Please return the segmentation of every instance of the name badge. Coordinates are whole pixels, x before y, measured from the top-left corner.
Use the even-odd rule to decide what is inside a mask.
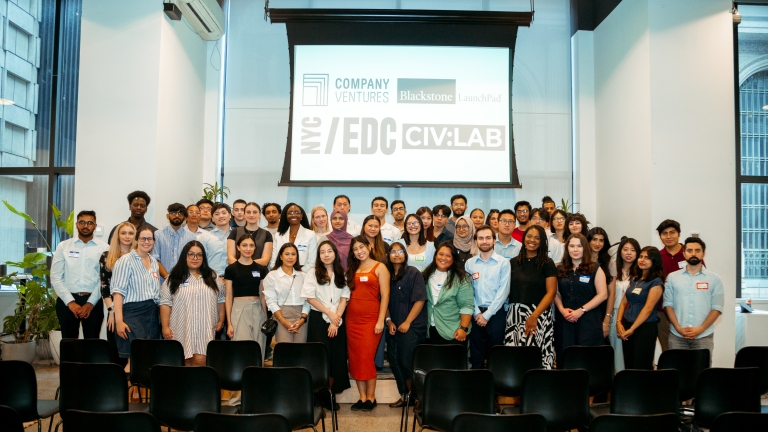
[[[475,280],[479,280],[480,278],[480,274],[479,272],[476,272],[472,273],[472,279]]]
[[[74,258],[79,258],[80,254],[80,252],[78,251],[74,251],[70,250],[69,253],[69,257]]]
[[[420,255],[416,255],[415,257],[415,261],[418,262],[423,262],[425,261],[425,257]]]
[[[442,286],[442,284],[437,284],[437,288],[440,289]]]
[[[368,277],[366,276],[361,276],[360,278],[360,282],[366,282],[368,281]]]
[[[708,290],[708,282],[697,282],[696,285],[696,289],[699,290]]]
[[[189,282],[186,282],[182,283],[183,288],[184,287],[188,287],[189,286]]]
[[[680,269],[684,268],[686,265],[686,261],[681,261],[677,263],[679,264],[678,265]]]
[[[630,292],[635,295],[640,295],[642,291],[642,289],[641,287],[637,287]]]
[[[306,251],[307,249],[307,245],[305,244],[298,244],[297,247],[298,250],[301,251]]]
[[[392,239],[387,237],[383,237],[383,240],[388,243],[392,243]]]
[[[590,276],[587,276],[583,275],[579,277],[579,281],[582,283],[589,283],[590,279]]]
[[[252,275],[254,278],[259,277],[260,277],[260,272],[258,271],[252,271]]]
[[[159,277],[157,273],[155,272],[153,272],[151,273],[153,278],[158,279]]]

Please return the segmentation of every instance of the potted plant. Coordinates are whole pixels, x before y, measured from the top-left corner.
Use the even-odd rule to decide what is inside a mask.
[[[208,183],[204,183],[203,193],[202,198],[210,200],[216,202],[223,202],[227,198],[230,191],[228,187],[221,185],[220,187],[217,182],[212,185]]]
[[[46,241],[47,250],[43,252],[39,251],[25,254],[20,262],[6,261],[7,266],[23,269],[23,273],[16,272],[0,277],[0,284],[5,285],[15,285],[18,290],[18,302],[14,310],[14,314],[3,318],[3,332],[12,335],[14,339],[12,343],[2,342],[2,360],[23,360],[31,363],[35,356],[35,341],[46,339],[50,333],[59,327],[55,306],[56,302],[56,296],[54,291],[49,285],[50,268],[48,259],[52,256],[50,245]],[[61,220],[61,212],[53,205],[52,207],[57,227],[63,228],[72,236],[74,213],[70,214],[66,220]],[[44,238],[37,225],[30,216],[17,210],[6,201],[3,201],[8,210],[29,222],[36,230]],[[58,352],[58,347],[51,347],[51,351]]]

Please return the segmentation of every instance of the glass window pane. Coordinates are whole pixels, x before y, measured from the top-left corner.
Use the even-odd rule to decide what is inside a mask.
[[[26,213],[37,223],[40,233],[27,221],[11,212],[3,204],[0,209],[0,262],[13,261],[21,261],[26,253],[35,251],[39,248],[46,248],[45,237],[49,221],[48,190],[48,177],[43,175],[17,175],[19,176],[5,175],[0,177],[0,196],[17,210]],[[8,268],[9,273],[20,269]]]

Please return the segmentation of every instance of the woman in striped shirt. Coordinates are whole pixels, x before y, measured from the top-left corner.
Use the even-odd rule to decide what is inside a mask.
[[[214,339],[215,332],[222,329],[225,315],[225,290],[216,273],[209,266],[203,245],[195,240],[187,243],[181,251],[180,258],[160,290],[160,315],[163,339],[179,340],[184,348],[185,362],[186,366],[205,366],[207,343]]]
[[[115,316],[116,333],[120,336],[117,340],[118,354],[121,358],[130,359],[130,347],[132,339],[160,339],[160,330],[158,313],[159,291],[160,284],[158,262],[150,253],[154,245],[154,235],[153,230],[150,226],[142,225],[136,232],[136,249],[118,259],[114,265],[111,286]],[[130,371],[130,361],[127,362],[126,371]]]

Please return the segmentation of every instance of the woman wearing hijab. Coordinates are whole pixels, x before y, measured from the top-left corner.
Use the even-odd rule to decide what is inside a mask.
[[[474,239],[475,228],[471,218],[465,215],[458,218],[455,225],[455,234],[453,240],[453,244],[457,251],[460,260],[459,264],[463,267],[466,261],[473,256],[477,255],[478,251]]]
[[[347,268],[347,260],[350,250],[350,245],[353,235],[347,232],[347,214],[341,210],[334,210],[331,214],[331,225],[333,230],[327,234],[327,239],[335,245],[344,271],[346,272]]]

